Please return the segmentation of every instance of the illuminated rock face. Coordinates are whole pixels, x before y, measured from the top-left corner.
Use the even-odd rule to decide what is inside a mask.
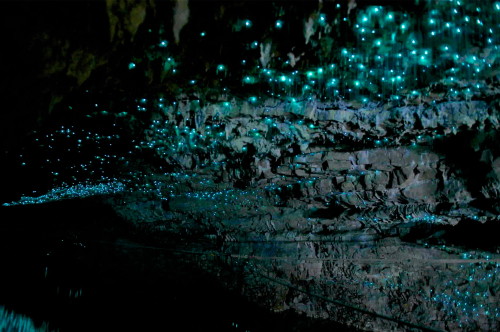
[[[274,312],[291,310],[368,330],[388,331],[394,324],[330,303],[326,298],[411,323],[442,330],[498,330],[498,274],[500,251],[498,239],[500,164],[497,62],[500,15],[499,4],[479,1],[422,2],[412,7],[392,8],[355,3],[275,4],[201,4],[177,5],[175,10],[162,3],[119,4],[107,1],[111,41],[100,54],[78,49],[44,71],[44,77],[57,82],[57,72],[76,78],[66,89],[53,90],[47,108],[56,112],[20,146],[8,145],[12,171],[24,180],[11,180],[23,197],[7,205],[32,204],[93,195],[150,237],[151,243],[167,245],[166,239],[173,234],[183,241],[182,251],[210,252],[203,264],[216,272],[219,257],[227,265],[227,256],[247,263],[242,294]],[[304,295],[282,284],[262,282],[260,273],[308,292]],[[159,14],[182,16],[182,24]],[[68,55],[65,42],[54,48]],[[98,67],[107,63],[112,68],[104,74]],[[47,59],[54,55],[45,49]]]

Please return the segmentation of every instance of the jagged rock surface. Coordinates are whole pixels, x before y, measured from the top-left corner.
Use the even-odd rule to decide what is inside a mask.
[[[178,172],[161,173],[154,169],[145,181],[167,198],[154,200],[135,194],[124,194],[124,204],[108,201],[122,217],[136,223],[145,223],[153,234],[173,232],[183,236],[203,236],[221,245],[216,252],[242,258],[252,257],[259,272],[268,270],[290,282],[299,280],[304,289],[379,313],[424,325],[431,321],[433,329],[460,328],[459,323],[453,323],[441,305],[428,301],[434,294],[445,294],[454,287],[447,282],[469,279],[471,266],[459,268],[457,255],[471,249],[471,242],[454,243],[452,227],[468,220],[491,225],[498,222],[498,206],[478,207],[474,203],[498,197],[498,153],[487,148],[487,139],[472,138],[462,150],[473,150],[475,160],[460,160],[439,148],[442,141],[451,143],[471,128],[497,129],[497,110],[484,102],[445,102],[430,106],[339,110],[310,102],[303,113],[316,115],[324,119],[313,121],[307,116],[298,116],[293,126],[289,120],[295,113],[287,113],[286,105],[255,107],[233,102],[233,111],[222,116],[223,109],[211,105],[197,112],[206,121],[199,121],[195,129],[204,134],[220,126],[222,148],[195,153],[187,149],[167,156],[178,164]],[[279,285],[272,293],[271,307],[276,311],[293,309],[313,317],[329,318],[351,324],[353,319],[344,311],[314,300]],[[482,182],[470,184],[467,167],[482,163],[485,167]],[[389,326],[362,315],[357,317],[364,329],[383,331]],[[190,109],[188,102],[175,109],[187,118],[176,122],[179,132],[185,128]],[[476,328],[484,330],[496,329],[496,322],[486,319],[475,320]],[[169,109],[153,117],[159,122],[176,121],[173,110]],[[149,130],[147,140],[151,143],[160,138],[161,125]],[[499,290],[498,283],[492,282],[487,301],[494,301]],[[484,292],[480,283],[471,285],[475,292]],[[493,249],[492,259],[500,258],[497,245]],[[459,291],[473,291],[460,281]],[[460,247],[447,252],[446,246],[455,244]],[[318,109],[331,108],[321,113]]]

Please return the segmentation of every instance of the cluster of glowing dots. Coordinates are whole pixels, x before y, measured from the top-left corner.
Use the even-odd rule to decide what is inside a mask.
[[[29,197],[23,196],[19,202],[5,203],[2,206],[28,205],[31,204],[39,204],[67,199],[84,198],[99,195],[110,195],[122,192],[126,190],[126,186],[120,182],[112,181],[107,183],[89,184],[80,184],[73,186],[66,186],[55,188],[46,194],[36,197]]]
[[[293,70],[288,59],[282,59],[285,69],[263,68],[258,64],[251,68],[247,66],[246,60],[242,60],[242,64],[248,67],[248,74],[242,77],[242,82],[247,85],[266,81],[269,85],[268,95],[294,100],[303,95],[318,94],[322,99],[337,98],[356,99],[365,104],[372,101],[389,100],[400,102],[428,94],[421,86],[427,87],[430,83],[429,79],[443,83],[449,87],[449,98],[455,99],[468,98],[479,95],[486,86],[484,82],[486,69],[499,66],[494,61],[499,51],[496,38],[499,21],[496,16],[488,16],[489,8],[498,12],[499,2],[486,4],[481,1],[454,1],[429,2],[428,10],[424,14],[427,23],[421,32],[414,29],[416,18],[407,13],[395,12],[383,6],[372,6],[359,10],[353,28],[358,37],[357,44],[351,49],[342,49],[339,63],[333,63],[322,68],[313,68],[303,71]],[[475,54],[469,54],[468,50],[478,37],[485,35],[485,44],[478,47]],[[216,74],[225,75],[230,69],[224,63],[216,66]],[[330,23],[327,15],[321,13],[317,19],[320,26]],[[282,29],[285,22],[277,20],[272,23],[275,29]],[[254,24],[251,20],[243,20],[245,29],[251,29]],[[159,40],[159,47],[166,47],[169,43],[165,40]],[[261,97],[253,96],[248,100],[255,104]],[[249,47],[256,48],[260,42],[252,41]],[[395,45],[402,45],[395,53],[386,50],[394,49]],[[198,81],[192,78],[188,83],[195,85]],[[129,69],[135,68],[135,63],[129,63]],[[454,61],[454,67],[449,66],[449,60]],[[433,75],[423,84],[427,75]],[[258,21],[259,25],[269,23]],[[202,31],[200,36],[205,36],[206,32]],[[259,63],[257,59],[251,63]],[[431,73],[435,70],[439,75]]]
[[[498,321],[500,314],[500,310],[496,302],[492,302],[490,299],[496,296],[489,291],[498,279],[499,263],[490,261],[492,255],[481,253],[462,253],[460,258],[464,259],[464,263],[459,266],[464,275],[454,280],[449,280],[443,285],[441,284],[437,286],[438,290],[432,290],[429,292],[420,291],[424,299],[434,304],[442,306],[447,316],[454,318],[460,323],[460,326],[467,326],[484,317],[492,321]],[[466,262],[472,259],[481,260],[480,262],[470,263]]]
[[[34,191],[29,195],[23,195],[19,201],[4,204],[5,206],[35,204],[74,198],[81,198],[99,195],[111,195],[130,190],[134,188],[145,193],[152,192],[148,185],[139,185],[134,182],[144,177],[135,170],[126,172],[127,178],[123,178],[124,172],[128,167],[135,153],[131,150],[117,153],[116,147],[132,146],[136,140],[125,144],[118,134],[103,135],[82,129],[76,129],[72,126],[68,127],[62,126],[59,130],[45,134],[38,133],[33,139],[31,148],[19,155],[20,166],[30,171],[34,169],[47,169],[54,181],[54,188],[46,194],[41,195]],[[60,181],[61,177],[71,177],[76,184],[72,185]],[[107,115],[107,111],[97,111],[97,115]],[[120,112],[116,117],[126,116],[127,112]],[[41,156],[46,156],[44,160],[39,160]],[[89,160],[89,154],[95,155]],[[96,103],[93,107],[99,107]]]
[[[330,64],[323,67],[303,70],[293,70],[289,59],[284,58],[280,68],[263,68],[255,58],[255,67],[249,66],[250,61],[242,60],[241,62],[249,72],[241,78],[244,84],[268,83],[269,88],[266,92],[270,96],[294,100],[303,96],[318,94],[321,99],[336,98],[356,99],[363,103],[385,100],[401,101],[427,95],[426,87],[431,83],[443,83],[449,88],[449,99],[469,98],[480,94],[486,86],[484,82],[486,69],[499,67],[495,60],[498,54],[497,40],[499,17],[488,15],[489,10],[498,11],[498,3],[491,4],[480,1],[445,1],[429,2],[428,10],[423,14],[427,23],[423,25],[423,31],[415,31],[415,22],[422,17],[413,17],[408,13],[392,11],[388,8],[381,6],[369,6],[366,10],[360,9],[352,27],[357,37],[357,44],[351,49],[343,49],[339,55],[339,62]],[[327,15],[322,13],[317,18],[319,25],[332,24]],[[484,34],[486,36],[473,55],[468,51]],[[285,22],[278,20],[273,23],[275,29],[282,29]],[[247,19],[243,25],[249,30],[255,24]],[[231,70],[225,65],[218,65],[217,72]],[[261,97],[251,97],[250,102],[255,103]],[[252,41],[250,47],[255,48],[259,42]],[[272,24],[260,21],[256,24]]]

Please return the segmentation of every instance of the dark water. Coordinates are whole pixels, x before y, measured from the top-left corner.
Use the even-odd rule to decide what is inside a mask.
[[[238,289],[238,271],[229,266],[223,277],[215,277],[201,268],[197,259],[165,250],[160,250],[131,247],[144,239],[128,230],[119,219],[115,219],[102,208],[82,206],[82,202],[73,203],[65,202],[42,207],[9,207],[0,209],[4,217],[0,223],[0,254],[1,270],[0,305],[9,310],[32,318],[37,326],[47,321],[50,330],[71,331],[108,331],[121,329],[135,331],[321,331],[345,331],[343,327],[331,322],[308,319],[292,313],[275,314],[242,298]],[[233,291],[223,287],[221,281],[237,280]],[[128,236],[135,238],[124,240]]]

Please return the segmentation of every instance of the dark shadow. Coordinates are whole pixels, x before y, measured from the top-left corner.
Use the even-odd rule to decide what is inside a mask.
[[[498,241],[498,234],[500,234],[500,222],[497,220],[492,220],[483,224],[478,221],[470,219],[464,219],[454,226],[448,225],[434,225],[430,223],[407,223],[397,227],[400,236],[403,241],[422,244],[437,245],[451,245],[461,247],[467,250],[474,250],[478,249],[493,252],[500,252],[500,241]]]

